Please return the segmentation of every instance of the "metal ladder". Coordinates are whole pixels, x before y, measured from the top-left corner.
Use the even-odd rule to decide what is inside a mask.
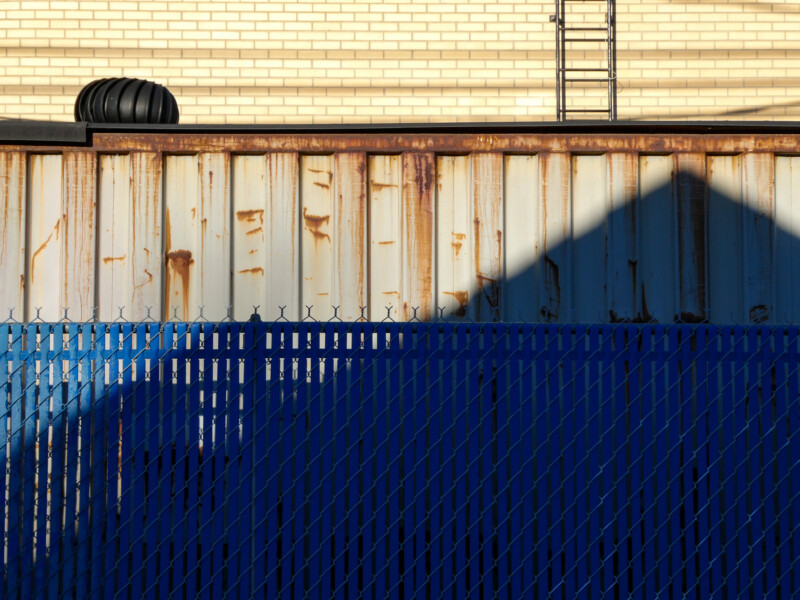
[[[605,113],[611,122],[617,119],[616,68],[616,27],[615,0],[556,0],[556,14],[550,16],[550,21],[556,23],[556,108],[558,121],[567,121],[569,114],[582,114]],[[573,83],[606,84],[608,91],[607,108],[598,108],[594,106],[577,107],[567,104],[568,85]],[[606,5],[605,21],[604,25],[584,21],[575,26],[567,25],[569,21],[577,15],[569,14],[566,7],[587,4]],[[570,50],[573,54],[588,47],[592,51],[597,44],[605,44],[605,61],[599,61],[597,66],[573,66],[568,63]],[[598,6],[598,12],[594,16],[601,16],[602,6]],[[602,78],[599,73],[606,74]]]

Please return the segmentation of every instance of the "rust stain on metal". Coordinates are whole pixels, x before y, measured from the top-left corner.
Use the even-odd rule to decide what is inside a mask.
[[[242,210],[236,212],[238,221],[243,222],[253,223],[258,219],[261,225],[265,224],[264,223],[264,209],[253,209],[249,210]]]
[[[55,235],[57,240],[60,228],[61,220],[60,218],[56,223],[53,229],[49,235],[45,240],[39,247],[31,256],[31,281],[33,281],[35,272],[35,266],[36,260],[41,252],[42,252],[53,238]]]
[[[330,294],[327,292],[322,292],[317,294],[319,296],[327,296]]]
[[[170,272],[180,278],[182,287],[184,316],[188,316],[189,304],[190,268],[194,261],[191,251],[179,249],[167,252],[165,256],[168,268],[167,274],[168,280],[167,290],[170,290]]]
[[[639,133],[595,133],[559,134],[546,133],[508,133],[487,135],[453,134],[248,134],[207,134],[97,133],[93,135],[94,150],[105,152],[146,151],[195,152],[298,152],[327,153],[343,151],[377,153],[424,152],[451,152],[460,153],[480,151],[533,153],[540,152],[644,152],[655,153],[688,152],[737,153],[746,152],[799,152],[797,135],[768,133],[760,134],[725,134],[665,133],[661,134]],[[53,152],[57,147],[31,146],[9,146],[9,150]]]
[[[20,291],[24,291],[25,287],[25,278],[24,274],[20,274]]]
[[[404,260],[409,278],[408,295],[413,304],[422,307],[421,314],[422,318],[429,318],[433,295],[433,284],[432,280],[434,248],[434,171],[435,159],[432,154],[418,153],[404,153],[402,161],[403,183],[402,194],[408,235],[407,250]],[[404,318],[411,318],[408,307],[404,306]]]
[[[388,188],[397,188],[399,185],[392,183],[385,183],[374,181],[370,181],[370,189],[381,190]]]
[[[166,264],[166,288],[168,296],[172,291],[173,276],[180,278],[181,282],[184,317],[188,317],[189,311],[189,296],[190,276],[191,266],[194,262],[191,251],[179,249],[175,250],[170,250],[171,246],[171,231],[170,212],[168,208],[166,211],[166,246],[167,250],[165,254]],[[177,289],[173,294],[178,295]],[[166,305],[169,306],[169,297]]]
[[[466,234],[460,233],[451,233],[456,240],[451,242],[452,247],[455,249],[456,256],[458,256],[466,238]]]
[[[325,183],[321,182],[315,182],[317,181],[313,182],[314,185],[325,189],[330,189],[330,184]]]
[[[326,239],[329,243],[331,240],[330,235],[320,230],[322,226],[328,224],[330,220],[330,215],[319,216],[308,213],[306,206],[303,209],[303,216],[307,229],[311,232],[314,237],[315,241]]]
[[[393,241],[379,241],[378,244],[381,245],[389,245],[394,244],[397,242]]]
[[[154,278],[152,273],[146,269],[144,269],[144,273],[148,276],[147,280],[139,284],[134,285],[134,289],[137,289],[149,284],[153,281],[153,277]]]
[[[105,257],[102,259],[104,264],[108,264],[113,262],[116,261],[121,261],[125,260],[127,255],[121,255],[123,256],[112,257],[114,256]]]
[[[239,270],[238,273],[243,274],[245,274],[264,275],[264,269],[261,267],[255,267],[247,269]]]
[[[469,301],[469,295],[468,291],[462,291],[448,292],[446,291],[442,294],[454,297],[459,304],[459,308],[457,309],[455,314],[461,317],[466,316],[467,312],[467,308]]]
[[[248,236],[252,235],[256,235],[259,233],[263,233],[263,227],[259,227],[254,229],[253,229],[246,232],[247,237]]]
[[[252,255],[258,252],[258,249],[253,249],[249,250],[248,254]]]

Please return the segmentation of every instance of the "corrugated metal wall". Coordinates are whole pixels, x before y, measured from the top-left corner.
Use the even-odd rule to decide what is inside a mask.
[[[793,136],[661,136],[519,135],[251,136],[102,134],[91,148],[4,147],[0,151],[0,309],[22,318],[59,319],[67,306],[72,320],[89,319],[96,305],[99,319],[144,317],[194,319],[200,314],[211,320],[224,318],[230,305],[235,319],[246,319],[257,305],[262,317],[300,319],[310,310],[318,320],[336,316],[349,321],[363,315],[371,320],[449,317],[454,319],[601,322],[627,320],[743,322],[798,322],[800,315],[800,160],[800,140]]]

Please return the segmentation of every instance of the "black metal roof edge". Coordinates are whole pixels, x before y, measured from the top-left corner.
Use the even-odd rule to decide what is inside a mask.
[[[70,145],[86,145],[90,143],[90,136],[87,129],[87,123],[83,122],[72,123],[15,119],[0,120],[0,144]]]
[[[506,122],[403,123],[359,124],[193,124],[179,125],[74,123],[25,120],[0,120],[0,144],[73,145],[90,145],[92,133],[213,134],[482,134],[634,134],[800,134],[800,121],[638,121]]]
[[[145,133],[268,134],[473,134],[553,133],[644,134],[720,134],[737,133],[800,134],[800,121],[616,121],[544,122],[478,122],[422,123],[338,124],[221,124],[155,125],[141,124],[88,124],[88,131],[100,133]]]

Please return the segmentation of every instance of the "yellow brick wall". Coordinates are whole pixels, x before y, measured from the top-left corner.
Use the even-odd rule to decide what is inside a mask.
[[[83,86],[96,78],[122,75],[145,78],[167,85],[178,99],[182,123],[310,123],[423,121],[552,120],[555,115],[555,32],[547,17],[554,12],[554,0],[313,0],[256,2],[5,0],[0,4],[0,20],[6,33],[0,41],[0,118],[72,119],[74,99]],[[796,0],[619,0],[617,4],[619,119],[797,119],[800,114],[800,3]],[[568,96],[572,105],[597,106],[604,102],[605,90],[576,90]],[[575,66],[603,65],[601,45],[571,54]],[[573,8],[571,23],[596,22],[598,4],[586,3]]]

